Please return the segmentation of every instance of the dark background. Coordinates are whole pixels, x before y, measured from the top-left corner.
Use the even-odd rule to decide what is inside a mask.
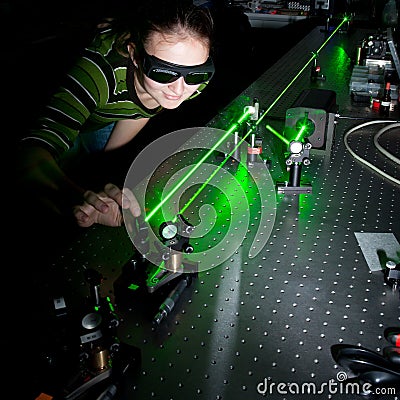
[[[278,30],[252,28],[241,9],[223,5],[215,11],[217,38],[214,57],[217,72],[207,90],[199,97],[182,105],[179,109],[166,112],[151,121],[132,143],[119,150],[89,160],[79,178],[92,184],[111,182],[122,183],[134,157],[149,143],[161,135],[190,126],[202,126],[222,111],[228,104],[316,26],[324,25],[325,16],[314,16],[304,22],[294,24]],[[14,123],[10,136],[16,140],[26,132],[65,72],[79,54],[81,48],[89,42],[97,22],[103,17],[112,14],[117,7],[124,7],[123,2],[77,2],[38,1],[27,4],[20,2],[1,3],[7,31],[5,59],[8,74],[4,74],[6,87],[11,86],[11,107],[9,120]],[[29,220],[18,221],[17,233],[20,250],[18,268],[31,288],[25,292],[21,290],[28,301],[24,312],[32,315],[34,320],[44,307],[42,301],[47,298],[47,291],[54,290],[53,283],[63,286],[63,273],[54,277],[50,275],[48,261],[57,250],[65,235],[66,240],[71,240],[76,230],[68,221],[44,218],[41,214],[32,212]],[[374,7],[366,7],[363,1],[355,3],[353,8],[356,12],[353,28],[361,27],[378,28],[381,22],[380,11],[383,7],[382,2],[375,2]],[[30,347],[43,340],[41,329],[30,330],[26,347],[35,353],[41,350]],[[42,337],[37,343],[34,336]]]

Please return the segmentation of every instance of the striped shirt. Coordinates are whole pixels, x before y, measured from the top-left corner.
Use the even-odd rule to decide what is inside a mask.
[[[62,85],[52,96],[43,114],[37,121],[37,126],[22,140],[26,143],[44,146],[56,156],[59,156],[71,148],[80,132],[89,132],[97,130],[119,120],[147,118],[153,117],[164,109],[160,106],[154,109],[148,109],[141,103],[136,94],[133,82],[133,64],[130,58],[123,56],[115,50],[116,37],[110,29],[97,35],[92,44],[85,49],[82,55],[68,73]],[[203,90],[206,84],[202,84],[191,98],[193,98]]]

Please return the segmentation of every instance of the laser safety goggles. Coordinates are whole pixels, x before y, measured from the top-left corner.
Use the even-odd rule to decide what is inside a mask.
[[[214,65],[212,59],[209,57],[205,63],[193,66],[185,66],[179,65],[162,60],[154,56],[144,53],[143,70],[144,74],[153,81],[163,84],[168,84],[174,82],[182,76],[186,84],[191,85],[199,85],[208,81],[211,79],[215,71]]]

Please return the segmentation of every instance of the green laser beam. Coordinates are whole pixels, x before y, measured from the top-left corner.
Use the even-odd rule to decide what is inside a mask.
[[[345,16],[342,21],[338,26],[332,33],[325,41],[316,52],[318,54],[325,46],[336,33],[341,27],[344,23],[348,21],[350,19],[346,16]]]
[[[256,123],[256,125],[260,124],[261,122],[264,118],[281,98],[302,73],[311,63],[318,55],[318,54],[326,45],[333,36],[340,28],[344,23],[348,21],[348,17],[344,17],[344,19],[320,47],[312,56],[310,59],[300,70],[283,90],[261,116]]]
[[[114,306],[113,305],[109,296],[106,297],[107,303],[108,304],[111,311],[114,312],[115,312]]]
[[[273,128],[269,125],[266,125],[266,128],[270,131],[280,139],[287,145],[290,143],[288,139],[283,136]]]
[[[304,132],[305,134],[306,132],[306,126],[302,126],[297,135],[295,138],[295,141],[299,141],[302,137]]]
[[[250,110],[246,110],[243,114],[239,119],[237,123],[234,123],[231,127],[204,156],[200,159],[188,173],[165,197],[146,217],[145,220],[147,223],[157,211],[172,197],[175,193],[194,173],[208,158],[218,147],[231,133],[231,132],[237,128],[241,122],[247,118],[250,114]]]
[[[342,21],[338,26],[332,33],[323,43],[320,47],[312,56],[309,60],[301,69],[290,82],[280,94],[263,114],[259,119],[256,124],[258,125],[262,120],[279,100],[294,82],[301,74],[311,63],[318,55],[318,54],[326,45],[329,41],[345,22],[346,22],[350,19],[348,17],[344,17]],[[269,125],[265,126],[269,130],[282,140],[288,145],[289,141],[281,135]],[[302,133],[301,129],[298,135],[297,134],[296,140],[298,140]]]
[[[270,131],[280,139],[287,145],[289,145],[290,141],[282,135],[269,125],[266,125],[266,128]],[[295,139],[294,140],[299,142],[302,137],[303,133],[305,133],[306,129],[306,128],[304,125],[300,130]]]
[[[183,214],[184,211],[188,208],[207,185],[217,173],[225,164],[236,150],[242,144],[252,131],[255,128],[251,128],[243,137],[239,142],[227,156],[217,167],[214,171],[201,186],[196,192],[188,201],[184,206],[179,212],[179,214]]]
[[[151,218],[175,193],[193,174],[207,159],[216,149],[230,134],[234,130],[251,114],[249,108],[239,119],[237,123],[234,123],[230,129],[221,138],[189,172],[161,202],[146,216],[145,221],[148,222]],[[338,26],[313,55],[310,59],[300,70],[266,110],[256,122],[254,126],[258,126],[264,118],[302,73],[318,55],[318,54],[326,45],[344,23],[348,21],[348,17],[344,17],[343,21]],[[207,183],[203,184],[193,197],[187,202],[191,204],[201,191],[216,173],[219,169],[216,169],[210,178],[206,180]],[[230,156],[234,151],[250,133],[254,129],[252,127],[226,159],[220,164],[220,168],[226,163]],[[267,128],[287,144],[290,142],[267,124]],[[184,205],[183,210],[188,209]]]

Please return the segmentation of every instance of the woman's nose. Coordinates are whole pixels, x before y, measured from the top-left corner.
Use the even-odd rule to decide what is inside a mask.
[[[168,85],[169,89],[175,93],[173,94],[179,95],[183,94],[185,82],[183,77],[179,77],[176,81],[173,82]]]

